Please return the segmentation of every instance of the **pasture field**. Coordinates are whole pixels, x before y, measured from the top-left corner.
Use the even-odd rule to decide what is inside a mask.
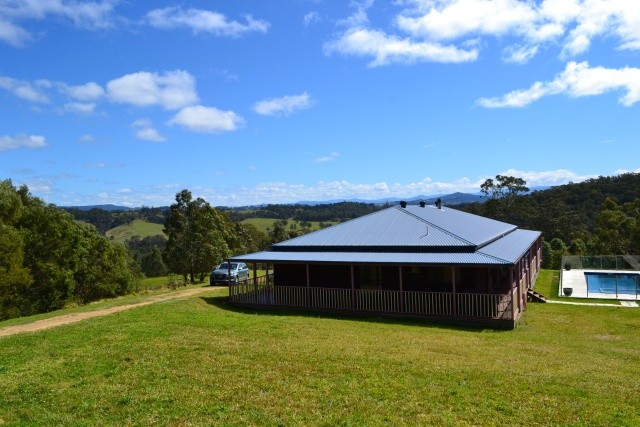
[[[244,223],[248,223],[253,225],[260,231],[268,235],[268,229],[273,227],[274,222],[278,221],[277,219],[269,218],[249,218],[242,221]],[[287,229],[294,223],[297,230],[303,229],[300,222],[296,220],[289,219],[288,222]],[[320,222],[316,221],[310,221],[311,226],[310,229],[314,231],[320,229]],[[337,223],[336,222],[327,221],[324,223],[332,225]]]
[[[123,242],[135,236],[142,238],[157,235],[163,235],[163,231],[164,226],[161,224],[151,223],[140,219],[136,219],[130,223],[115,227],[107,231],[105,235],[109,238],[119,242]]]
[[[0,338],[0,425],[332,425],[355,426],[364,425],[521,426],[591,425],[640,426],[640,309],[529,303],[515,331],[498,331],[436,325],[419,321],[358,317],[342,317],[287,311],[262,311],[230,307],[226,302],[227,289],[209,289],[190,297],[153,304],[49,330]]]

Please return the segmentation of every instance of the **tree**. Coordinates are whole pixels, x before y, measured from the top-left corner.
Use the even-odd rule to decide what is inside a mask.
[[[635,234],[636,226],[636,220],[626,214],[622,208],[612,198],[608,198],[603,202],[603,207],[597,217],[595,225],[593,246],[598,253],[604,255],[615,255],[628,254],[629,250],[632,246],[631,237]]]
[[[185,281],[189,280],[193,283],[198,278],[201,282],[213,266],[219,264],[229,253],[229,247],[226,241],[232,239],[225,220],[224,215],[201,198],[193,199],[191,192],[185,189],[176,194],[176,203],[171,205],[169,216],[165,224],[164,231],[168,239],[163,255],[165,263],[171,271],[182,275]]]
[[[162,258],[162,252],[166,246],[167,238],[163,235],[153,235],[141,239],[139,236],[134,236],[127,240],[125,244],[133,258],[139,265],[143,274],[147,277],[157,277],[166,275],[168,270]]]
[[[562,240],[558,238],[553,238],[550,243],[551,251],[551,263],[550,268],[555,269],[561,269],[562,257],[568,253],[568,249],[566,245]]]
[[[94,299],[124,294],[134,289],[135,281],[131,260],[123,247],[112,243],[98,233],[94,226],[75,221],[70,214],[29,194],[28,188],[23,186],[16,190],[8,180],[0,183],[0,316],[24,315],[55,310],[70,302],[85,303]]]
[[[32,279],[28,270],[23,267],[23,252],[24,247],[22,237],[16,229],[0,222],[0,320],[3,320],[20,316],[21,312],[20,308],[22,300],[26,290],[30,286]]]
[[[542,254],[541,255],[541,269],[551,269],[553,264],[553,250],[550,243],[543,239],[541,250]]]
[[[272,228],[268,230],[270,238],[272,243],[278,243],[283,241],[288,240],[295,236],[295,233],[291,231],[287,231],[288,222],[285,218],[284,220],[279,220],[274,222]]]
[[[490,217],[503,220],[524,215],[524,209],[519,210],[516,202],[522,199],[519,196],[523,195],[529,191],[525,181],[521,178],[502,175],[496,175],[496,182],[492,179],[487,179],[481,186],[481,191],[488,199],[485,204],[484,209],[484,214]]]
[[[512,200],[519,195],[526,194],[529,190],[524,179],[510,176],[500,175],[496,175],[497,184],[493,179],[487,179],[481,186],[481,191],[485,197],[489,197],[492,199],[505,199]]]
[[[75,288],[74,293],[80,303],[86,303],[103,298],[110,298],[128,293],[134,290],[137,270],[135,266],[135,262],[129,255],[124,245],[108,241],[105,237],[98,234],[93,226],[88,224],[78,224],[79,237],[77,243],[76,253],[77,259],[74,271]]]

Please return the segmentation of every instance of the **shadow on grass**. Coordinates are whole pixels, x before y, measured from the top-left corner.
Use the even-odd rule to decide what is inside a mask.
[[[369,313],[349,313],[324,310],[299,309],[275,307],[268,307],[260,308],[237,306],[228,302],[228,296],[215,296],[213,297],[199,297],[206,303],[226,311],[242,314],[261,316],[290,316],[312,318],[316,319],[321,318],[337,320],[345,320],[369,323],[429,327],[452,330],[473,332],[494,331],[504,331],[504,328],[494,328],[486,325],[480,326],[472,326],[459,323],[452,319],[441,318],[425,318],[401,316],[368,314]]]

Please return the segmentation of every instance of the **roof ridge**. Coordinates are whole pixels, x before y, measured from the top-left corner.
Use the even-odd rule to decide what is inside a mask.
[[[424,223],[429,225],[436,229],[465,243],[472,246],[477,247],[475,243],[469,241],[441,227],[436,225],[429,221],[415,214],[414,214],[403,208],[396,207],[396,209],[409,215],[423,222]]]
[[[284,241],[271,244],[270,246],[277,246],[282,243],[294,241],[326,230],[340,226],[344,224],[365,218],[386,210],[389,210],[393,208],[391,205],[390,207],[382,209],[354,218],[349,219],[349,220],[330,225],[330,226],[318,229],[305,234],[300,235]]]
[[[505,263],[512,264],[512,262],[508,260],[492,255],[487,253],[480,250],[477,250],[476,253],[480,254]]]

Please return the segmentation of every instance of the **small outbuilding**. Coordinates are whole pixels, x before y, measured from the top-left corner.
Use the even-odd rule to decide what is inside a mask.
[[[541,232],[520,229],[516,226],[447,207],[422,204],[418,206],[402,204],[273,245],[266,251],[232,257],[227,260],[253,264],[253,277],[247,281],[229,285],[229,303],[241,306],[291,308],[337,312],[416,317],[453,323],[501,328],[514,328],[527,303],[527,292],[533,285],[540,268]],[[261,277],[256,276],[257,262],[272,273]]]

